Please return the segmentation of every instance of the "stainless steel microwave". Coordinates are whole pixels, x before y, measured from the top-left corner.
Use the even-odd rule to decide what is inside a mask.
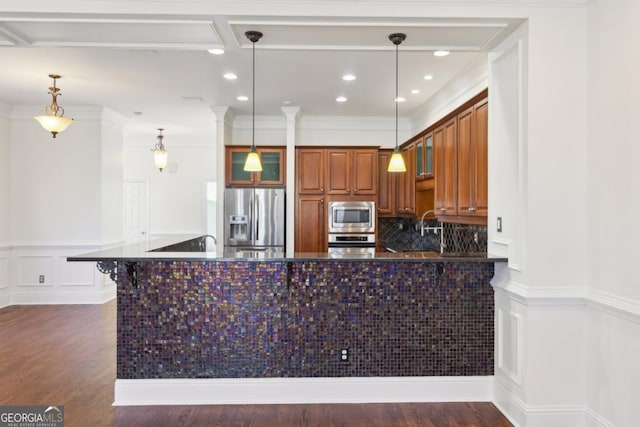
[[[342,201],[340,202],[329,202],[328,207],[328,228],[329,233],[348,233],[352,232],[367,233],[375,233],[375,202],[371,201]]]

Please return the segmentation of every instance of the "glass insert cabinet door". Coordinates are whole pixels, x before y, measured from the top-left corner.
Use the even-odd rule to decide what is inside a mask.
[[[424,139],[420,138],[416,143],[416,178],[421,178],[425,174],[424,165]]]
[[[416,152],[416,179],[419,180],[427,179],[433,177],[433,134],[429,132],[426,136],[422,137],[415,142]]]
[[[424,164],[425,168],[424,172],[427,177],[433,176],[433,135],[429,134],[424,138],[425,148]]]
[[[285,156],[286,148],[282,147],[268,147],[270,148],[258,147],[257,149],[261,157],[263,169],[261,172],[248,172],[244,170],[244,163],[251,148],[242,146],[244,147],[226,147],[226,185],[231,185],[235,186],[244,185],[284,185]]]

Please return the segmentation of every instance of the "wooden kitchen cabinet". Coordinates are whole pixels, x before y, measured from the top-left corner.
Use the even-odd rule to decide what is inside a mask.
[[[433,135],[434,153],[435,195],[434,205],[437,215],[444,221],[471,224],[486,224],[488,200],[488,102],[485,93],[469,102],[435,129]]]
[[[369,147],[363,148],[319,147],[297,147],[296,158],[295,231],[295,251],[300,252],[327,252],[327,206],[330,201],[359,200],[377,200],[378,184],[378,149]]]
[[[438,216],[443,216],[450,215],[455,216],[457,213],[456,203],[457,205],[457,117],[454,117],[434,130],[434,162],[435,184],[434,207]]]
[[[327,252],[327,243],[326,204],[323,196],[319,195],[299,195],[297,198],[296,211],[295,234],[295,252]]]
[[[332,195],[342,195],[346,196],[355,195],[376,195],[378,184],[378,166],[377,149],[371,149],[367,148],[359,149],[347,149],[329,148],[326,153],[326,182],[327,194]]]
[[[396,173],[398,175],[397,182],[397,201],[396,212],[400,215],[415,215],[415,159],[416,149],[415,144],[410,144],[403,148],[402,151],[407,171]]]
[[[433,132],[429,132],[429,133],[419,138],[414,142],[416,147],[415,158],[415,177],[417,181],[433,178]]]
[[[319,148],[302,148],[296,150],[296,190],[298,194],[324,194],[325,190],[325,178],[324,171],[325,149]]]
[[[235,146],[233,147],[226,147],[225,172],[227,186],[260,186],[281,185],[285,185],[285,172],[286,148],[282,147],[258,147],[257,149],[261,157],[263,167],[263,171],[259,172],[250,172],[244,171],[244,164],[247,156],[250,151],[250,147],[244,146]]]
[[[400,173],[389,173],[387,169],[393,150],[389,149],[380,149],[378,155],[378,169],[379,173],[378,186],[378,203],[377,210],[379,216],[397,216],[397,211],[396,205],[397,201],[397,183]]]
[[[459,216],[480,217],[487,217],[488,196],[487,192],[488,186],[488,134],[487,130],[488,118],[488,104],[486,98],[458,115],[458,185],[457,212]]]

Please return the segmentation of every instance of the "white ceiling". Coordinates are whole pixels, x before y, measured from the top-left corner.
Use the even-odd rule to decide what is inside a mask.
[[[231,106],[236,114],[251,114],[251,100],[242,103],[235,98],[240,95],[251,96],[251,44],[243,34],[248,30],[260,30],[265,35],[256,45],[256,115],[281,114],[282,105],[299,106],[304,115],[389,116],[394,115],[395,71],[395,48],[387,36],[395,32],[407,33],[407,39],[399,48],[399,92],[408,100],[400,105],[400,115],[409,116],[450,79],[476,60],[517,27],[521,21],[514,19],[460,19],[280,17],[196,15],[5,13],[0,10],[0,101],[8,104],[45,105],[51,101],[46,91],[51,82],[47,74],[60,73],[61,105],[104,105],[128,117],[161,119],[162,115],[189,116],[218,105]],[[438,49],[451,50],[450,56],[438,58],[431,53]],[[224,55],[210,55],[207,50],[216,47],[224,47]],[[222,79],[225,72],[234,72],[239,78],[233,81]],[[346,72],[356,75],[356,81],[345,82],[341,78]],[[341,104],[334,100],[340,94],[349,100]],[[433,80],[424,80],[424,74],[433,74]],[[67,108],[66,116],[74,117],[72,109]],[[410,94],[411,89],[418,89],[420,94]]]

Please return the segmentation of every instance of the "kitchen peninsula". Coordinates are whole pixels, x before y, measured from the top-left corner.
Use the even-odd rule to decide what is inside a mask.
[[[348,257],[332,258],[326,253],[301,253],[289,258],[280,253],[255,252],[221,255],[205,250],[206,236],[184,236],[149,241],[68,258],[69,261],[96,261],[100,271],[111,274],[117,284],[117,365],[116,404],[185,403],[178,398],[144,396],[143,390],[184,386],[184,381],[191,380],[196,388],[203,384],[214,387],[211,392],[196,394],[199,403],[223,403],[234,392],[224,388],[230,379],[251,380],[253,389],[259,381],[309,379],[397,379],[454,377],[487,384],[481,379],[493,376],[494,356],[494,297],[490,282],[494,274],[494,263],[507,260],[477,254],[381,253],[369,258]],[[319,396],[316,401],[333,401],[331,396]]]

